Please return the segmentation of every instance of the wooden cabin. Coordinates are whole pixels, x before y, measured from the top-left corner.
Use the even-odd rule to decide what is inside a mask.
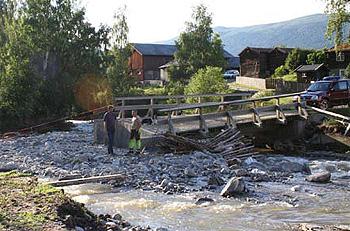
[[[330,49],[326,52],[327,57],[326,62],[326,66],[327,66],[329,70],[329,74],[332,75],[345,77],[345,71],[347,67],[350,63],[350,44],[343,44],[341,45],[340,45],[336,48],[334,47]]]
[[[315,81],[320,80],[324,77],[329,75],[329,71],[327,67],[322,63],[323,64],[304,65],[299,66],[295,71],[297,74],[297,81],[301,83],[310,83],[311,81]]]
[[[140,81],[145,82],[164,81],[168,81],[168,77],[161,78],[161,72],[163,76],[167,75],[167,69],[174,59],[174,54],[177,49],[175,45],[154,44],[150,44],[134,43],[132,45],[133,49],[132,54],[129,60],[129,67],[131,71],[133,76],[137,76]],[[224,49],[224,56],[228,63],[228,69],[239,69],[239,58],[232,55]]]
[[[239,54],[240,60],[240,70],[241,76],[251,77],[258,78],[266,78],[271,76],[274,72],[277,67],[283,65],[288,55],[294,48],[261,48],[247,47]]]

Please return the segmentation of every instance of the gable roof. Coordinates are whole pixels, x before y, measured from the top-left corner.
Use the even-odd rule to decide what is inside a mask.
[[[328,52],[332,52],[336,51],[340,52],[338,51],[350,51],[350,44],[341,44],[335,47],[330,48],[328,51]]]
[[[177,49],[175,45],[157,44],[150,44],[138,43],[134,43],[132,44],[131,44],[134,48],[136,50],[141,54],[143,55],[150,56],[173,56]],[[234,58],[234,56],[224,49],[224,57],[227,58]]]
[[[305,72],[316,71],[323,66],[324,66],[323,62],[322,64],[318,64],[306,65],[301,65],[298,67],[297,67],[295,71],[298,72]]]
[[[244,50],[243,49],[239,55],[240,56],[247,50],[249,50],[258,54],[263,54],[261,53],[269,54],[274,51],[278,51],[282,53],[288,54],[290,52],[296,48],[286,48],[282,47],[270,48],[251,47],[246,47]]]
[[[176,50],[176,46],[174,45],[156,44],[149,44],[135,43],[131,45],[142,55],[159,56],[173,56]]]

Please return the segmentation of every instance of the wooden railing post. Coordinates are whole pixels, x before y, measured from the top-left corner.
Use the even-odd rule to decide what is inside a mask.
[[[154,112],[154,106],[153,108],[154,104],[154,98],[151,98],[150,101],[150,106],[147,113],[147,117],[149,117],[153,118]]]
[[[173,113],[169,112],[168,115],[168,120],[167,118],[169,132],[173,134],[176,134],[173,124],[171,117],[171,114]]]
[[[253,114],[253,118],[252,116],[253,123],[259,127],[263,126],[262,125],[262,121],[258,112],[256,109],[256,101],[253,101],[253,106],[252,110]]]
[[[225,106],[224,105],[220,105],[218,108],[218,111],[224,111],[225,110]],[[224,96],[221,96],[221,103],[225,102],[224,101]]]
[[[276,112],[276,117],[279,122],[283,124],[286,124],[286,117],[281,107],[280,106],[280,98],[276,98],[276,104],[275,108]]]
[[[209,132],[209,130],[205,120],[203,116],[202,108],[198,108],[199,110],[199,121],[200,131],[203,135],[207,135]]]
[[[297,99],[297,103],[298,111],[299,116],[300,116],[305,119],[309,118],[308,117],[308,114],[306,110],[302,105],[301,98],[300,94]]]

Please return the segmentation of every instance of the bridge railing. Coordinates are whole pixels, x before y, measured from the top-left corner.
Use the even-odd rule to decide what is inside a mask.
[[[284,110],[292,107],[296,109],[299,115],[304,118],[307,118],[308,114],[305,108],[305,106],[301,101],[300,95],[304,92],[299,92],[297,93],[286,94],[280,95],[270,96],[258,98],[253,98],[238,100],[223,102],[214,102],[202,103],[186,105],[164,109],[158,110],[161,112],[168,113],[168,118],[166,122],[168,126],[170,132],[175,133],[174,122],[184,122],[188,121],[199,120],[199,127],[202,132],[207,133],[208,131],[208,127],[206,123],[206,119],[210,119],[221,116],[227,117],[227,124],[231,126],[235,126],[235,120],[234,116],[238,115],[242,115],[251,114],[253,123],[261,128],[262,124],[261,113],[264,112],[275,111],[276,115],[276,119],[281,123],[286,123],[286,116]],[[178,118],[173,118],[172,116],[174,112],[179,111],[189,110],[193,110],[195,108],[198,114],[186,117]],[[203,109],[209,107],[217,107],[221,108],[221,113],[214,113],[204,114]],[[238,105],[251,105],[251,108],[243,110],[230,111],[229,108],[231,106],[236,106]],[[297,99],[296,103],[284,104],[282,106],[280,100],[283,98],[288,98],[289,97],[296,97]],[[271,100],[275,100],[275,104],[272,106],[258,107],[257,103],[263,101],[269,101]]]
[[[244,99],[250,97],[254,92],[241,92],[243,93],[221,94],[204,94],[182,95],[156,96],[146,96],[124,97],[118,97],[114,98],[115,110],[119,111],[119,118],[125,118],[125,114],[127,111],[138,110],[148,110],[146,117],[153,117],[155,110],[164,109],[169,109],[180,106],[184,104],[183,102],[187,99],[192,99],[196,100],[199,104],[203,102],[203,99],[210,97],[215,97],[219,98],[221,103],[225,103],[225,98],[232,97],[238,97]],[[173,99],[174,103],[167,103],[169,102],[164,103],[164,101],[168,101]],[[175,110],[174,113],[176,115],[178,111]]]

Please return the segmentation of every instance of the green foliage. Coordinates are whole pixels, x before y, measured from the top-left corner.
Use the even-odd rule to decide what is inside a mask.
[[[285,62],[285,67],[288,71],[290,73],[294,72],[295,70],[298,66],[306,64],[307,56],[307,55],[312,52],[309,50],[300,49],[296,48],[298,49],[293,49],[292,52],[290,52]]]
[[[229,91],[228,86],[225,80],[223,79],[222,74],[222,69],[217,67],[205,67],[207,68],[200,69],[191,79],[189,83],[185,88],[185,94],[187,95],[196,94],[225,93]],[[208,101],[213,101],[212,97],[208,97],[208,99],[203,99],[203,102]],[[189,99],[191,103],[195,99]]]
[[[313,64],[320,64],[325,63],[326,59],[326,54],[325,50],[317,50],[313,51],[307,55],[307,58],[306,63],[310,65]]]
[[[166,87],[166,91],[168,95],[183,95],[185,92],[185,86],[182,82],[176,81],[171,81]]]
[[[105,73],[107,58],[105,52],[109,42],[108,38],[109,28],[102,26],[97,30],[86,21],[84,9],[79,8],[74,0],[27,0],[19,4],[15,1],[1,1],[0,10],[0,117],[1,123],[0,130],[13,125],[22,126],[39,118],[49,118],[61,116],[70,113],[71,109],[75,104],[74,91],[77,81],[87,74],[97,74],[101,76]]]
[[[344,42],[344,28],[346,24],[350,22],[350,17],[349,10],[350,2],[347,0],[324,0],[327,4],[326,8],[326,12],[329,16],[329,19],[327,27],[326,35],[329,39],[333,39],[335,46],[339,45]]]
[[[296,82],[297,80],[297,74],[295,73],[291,73],[293,74],[288,74],[281,77],[284,81],[292,81]]]
[[[345,74],[347,78],[350,78],[350,65],[349,63],[345,71]]]
[[[286,69],[284,65],[279,66],[281,67],[276,68],[276,69],[272,77],[274,77],[272,78],[281,77],[287,74],[288,74],[288,70]]]
[[[222,42],[219,35],[213,32],[212,25],[212,15],[207,12],[207,8],[203,5],[199,5],[194,10],[192,17],[192,21],[186,23],[186,30],[180,34],[179,38],[176,42],[177,51],[174,53],[176,64],[169,68],[169,75],[172,80],[181,80],[188,79],[200,69],[209,66],[213,66],[223,68],[227,65],[224,55]]]
[[[145,95],[150,96],[166,95],[166,89],[165,87],[155,86],[148,86],[150,87],[145,87],[143,90]]]
[[[136,88],[136,79],[129,75],[128,60],[131,54],[132,50],[130,45],[128,41],[128,35],[129,29],[126,20],[125,11],[125,7],[124,9],[120,9],[118,13],[115,18],[116,21],[112,29],[113,36],[114,40],[113,47],[109,54],[111,62],[107,70],[107,76],[110,82],[113,96],[123,96],[138,95],[138,92]]]

